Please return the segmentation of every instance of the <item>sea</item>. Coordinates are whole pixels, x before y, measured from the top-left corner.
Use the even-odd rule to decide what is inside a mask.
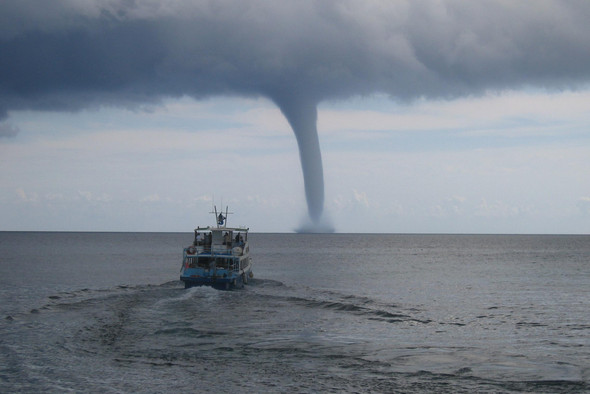
[[[590,235],[455,235],[250,233],[249,238],[255,278],[242,290],[221,291],[206,287],[185,289],[179,279],[183,248],[193,240],[190,233],[0,232],[0,392],[204,393],[590,393]]]

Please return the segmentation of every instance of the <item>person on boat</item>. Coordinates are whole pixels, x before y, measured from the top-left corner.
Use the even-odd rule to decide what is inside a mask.
[[[231,241],[230,242],[230,237],[228,232],[225,232],[223,242],[224,245],[229,245]]]
[[[196,238],[196,245],[201,245],[203,242],[203,234],[199,232],[198,231]]]
[[[212,250],[211,249],[212,237],[211,233],[208,233],[204,235],[205,240],[204,238],[205,249],[208,251]]]

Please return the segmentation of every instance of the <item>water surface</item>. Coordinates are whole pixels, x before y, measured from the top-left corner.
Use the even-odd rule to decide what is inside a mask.
[[[590,236],[394,235],[340,234],[251,234],[255,279],[246,289],[226,292],[207,288],[184,289],[178,278],[183,247],[192,239],[191,234],[121,233],[0,233],[0,391],[203,392],[580,392],[590,390],[590,315],[587,311],[590,298]]]

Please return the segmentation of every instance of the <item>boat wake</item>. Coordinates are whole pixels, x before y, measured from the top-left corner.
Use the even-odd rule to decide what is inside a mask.
[[[448,387],[466,391],[514,391],[525,390],[550,391],[556,388],[555,383],[534,380],[511,382],[496,376],[479,376],[474,372],[478,363],[477,350],[460,344],[452,348],[437,348],[429,338],[445,328],[445,323],[428,317],[428,312],[414,306],[388,304],[368,297],[306,287],[292,288],[278,281],[256,278],[246,288],[234,291],[220,291],[207,287],[184,288],[179,280],[159,285],[121,286],[105,289],[83,289],[50,295],[42,306],[3,322],[0,361],[0,390],[25,391],[42,388],[52,391],[73,390],[82,387],[90,391],[137,391],[149,386],[152,391],[184,391],[194,389],[193,382],[211,392],[252,390],[317,392],[322,391],[403,391],[407,392],[448,391]],[[559,389],[584,390],[590,388],[583,381],[560,381]]]

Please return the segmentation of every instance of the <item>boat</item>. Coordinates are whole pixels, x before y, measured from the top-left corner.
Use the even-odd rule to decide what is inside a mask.
[[[180,279],[187,289],[194,286],[210,286],[217,289],[227,290],[244,287],[253,276],[252,267],[252,260],[249,252],[248,233],[249,229],[245,227],[227,227],[227,218],[230,213],[226,207],[225,215],[217,212],[217,207],[214,207],[214,211],[210,213],[215,214],[216,222],[215,226],[197,227],[194,231],[194,239],[191,245],[184,248]]]

